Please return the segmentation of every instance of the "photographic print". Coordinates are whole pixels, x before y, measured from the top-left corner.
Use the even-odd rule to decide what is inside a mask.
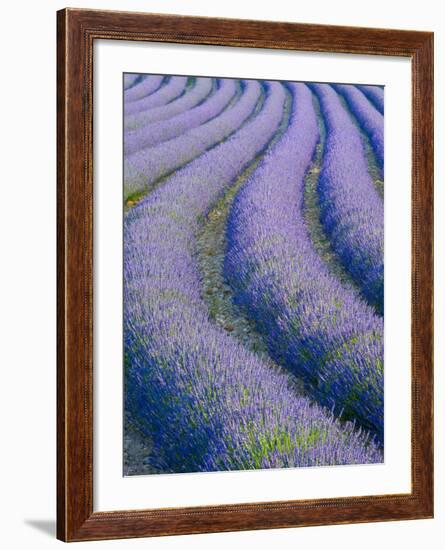
[[[124,441],[124,476],[280,468],[314,467],[382,463],[384,456],[384,88],[378,85],[277,81],[190,76],[124,73],[123,78],[123,149]]]
[[[434,514],[433,441],[433,94],[434,36],[433,32],[64,8],[57,13],[57,537],[65,542],[432,518]]]

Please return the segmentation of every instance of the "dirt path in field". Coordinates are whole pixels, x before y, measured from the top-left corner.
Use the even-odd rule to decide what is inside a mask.
[[[319,197],[317,188],[319,176],[322,165],[326,134],[326,130],[317,97],[313,93],[313,102],[317,117],[320,135],[320,140],[316,147],[315,154],[311,165],[306,175],[304,196],[303,215],[313,246],[328,268],[331,274],[341,282],[344,286],[353,290],[360,294],[360,289],[344,267],[340,259],[331,246],[330,240],[326,234],[320,220],[320,210]]]
[[[129,419],[125,414],[124,419],[123,456],[123,476],[142,475],[160,473],[157,469],[150,464],[150,458],[152,450],[152,443],[150,439],[145,436],[133,426]]]
[[[278,130],[263,152],[257,156],[251,164],[238,177],[232,186],[214,206],[203,221],[196,237],[195,252],[201,274],[202,294],[204,300],[208,307],[211,319],[233,337],[242,342],[244,346],[257,355],[273,369],[283,371],[269,356],[266,345],[260,333],[257,332],[255,325],[234,302],[233,292],[224,277],[224,261],[227,247],[226,238],[226,229],[227,219],[232,205],[237,193],[260,163],[264,153],[278,141],[288,127],[292,101],[290,94],[288,94],[282,121]],[[304,386],[296,377],[294,381],[296,389],[300,394],[304,392]]]

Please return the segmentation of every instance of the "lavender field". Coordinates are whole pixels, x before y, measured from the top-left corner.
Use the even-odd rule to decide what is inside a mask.
[[[305,83],[178,76],[124,74],[124,475],[134,475],[380,463],[384,457],[383,246],[384,96],[381,86]]]

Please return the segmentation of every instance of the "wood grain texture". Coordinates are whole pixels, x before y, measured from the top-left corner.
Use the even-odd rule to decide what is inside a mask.
[[[433,145],[433,34],[425,32],[190,17],[69,9],[57,13],[57,110],[58,114],[57,129],[58,214],[57,219],[58,320],[57,523],[57,537],[65,541],[119,538],[346,523],[428,518],[433,516]],[[412,382],[412,490],[410,494],[230,505],[156,510],[93,512],[93,475],[92,470],[93,436],[93,256],[92,85],[93,41],[99,39],[107,39],[202,44],[411,57],[413,106],[412,116]]]

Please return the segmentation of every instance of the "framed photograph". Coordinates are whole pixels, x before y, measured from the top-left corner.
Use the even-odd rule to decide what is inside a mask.
[[[433,33],[424,32],[68,9],[58,12],[58,538],[65,541],[88,540],[427,518],[433,517]]]

